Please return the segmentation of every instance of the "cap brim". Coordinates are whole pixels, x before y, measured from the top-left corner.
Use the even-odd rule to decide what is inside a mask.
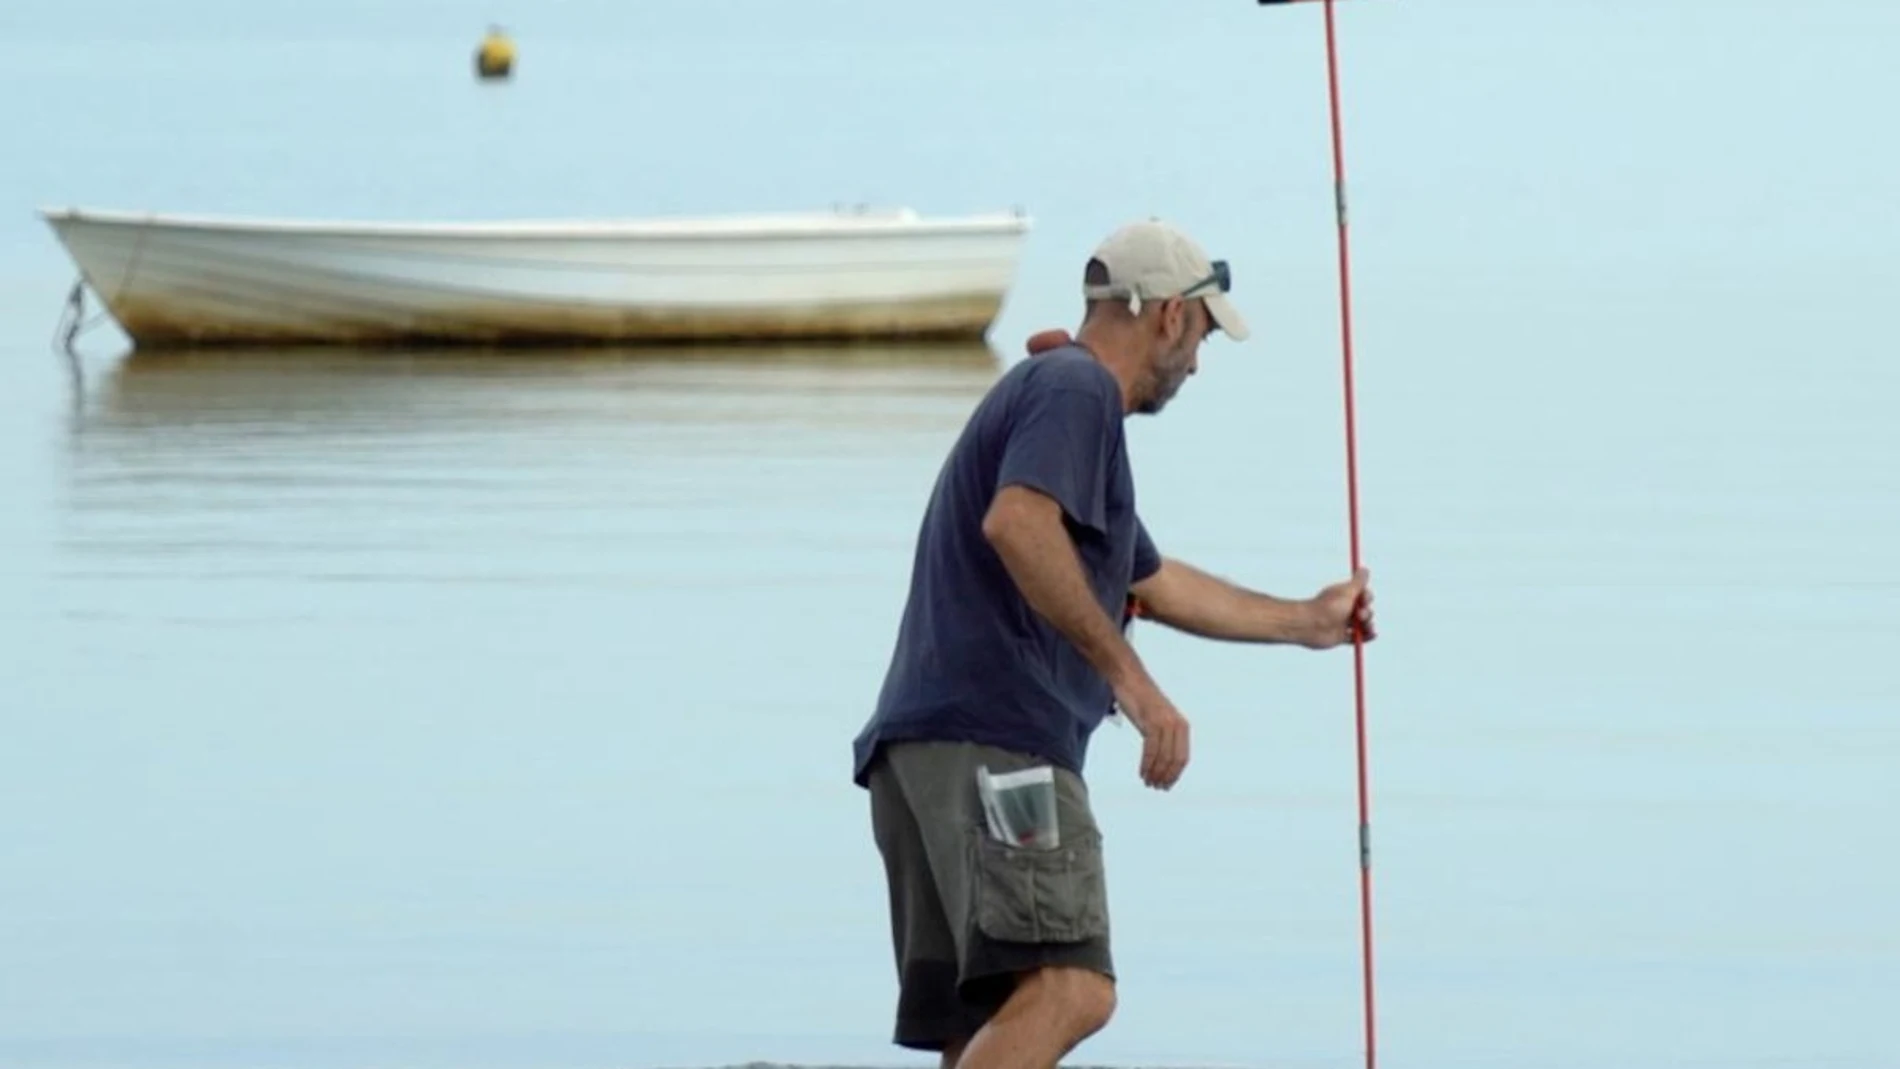
[[[1225,294],[1216,293],[1206,296],[1203,300],[1215,324],[1230,338],[1235,341],[1244,341],[1249,337],[1250,331],[1246,321]]]

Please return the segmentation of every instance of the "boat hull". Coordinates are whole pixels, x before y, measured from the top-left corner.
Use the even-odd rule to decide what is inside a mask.
[[[138,347],[424,344],[518,345],[535,343],[891,339],[979,339],[986,335],[1009,291],[1028,220],[1014,213],[928,220],[909,212],[852,212],[596,223],[334,224],[190,218],[126,213],[47,211],[43,214],[94,293]]]

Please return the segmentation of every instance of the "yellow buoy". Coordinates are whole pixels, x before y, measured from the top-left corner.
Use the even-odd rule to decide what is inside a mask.
[[[515,45],[500,28],[491,26],[476,52],[475,65],[478,77],[484,79],[506,79],[511,74],[515,56]]]

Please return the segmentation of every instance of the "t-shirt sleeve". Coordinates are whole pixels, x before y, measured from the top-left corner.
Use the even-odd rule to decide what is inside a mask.
[[[1137,515],[1136,520],[1134,554],[1130,583],[1139,583],[1158,572],[1162,564],[1162,557],[1144,524]]]
[[[1055,498],[1072,522],[1106,535],[1107,529],[1105,494],[1120,418],[1113,398],[1092,389],[1054,383],[1025,396],[1004,445],[998,471],[996,490],[1012,485],[1027,486]]]

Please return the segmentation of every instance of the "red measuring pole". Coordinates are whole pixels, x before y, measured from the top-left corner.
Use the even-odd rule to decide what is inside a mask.
[[[1359,520],[1353,374],[1353,355],[1348,222],[1334,0],[1257,0],[1261,6],[1306,2],[1323,3],[1338,237],[1338,258],[1346,448],[1348,512],[1352,570],[1356,573],[1362,564]],[[1355,627],[1354,664],[1359,820],[1359,845],[1366,1066],[1371,1069],[1376,1065],[1376,1045],[1371,888],[1371,861],[1364,660],[1364,641]]]

